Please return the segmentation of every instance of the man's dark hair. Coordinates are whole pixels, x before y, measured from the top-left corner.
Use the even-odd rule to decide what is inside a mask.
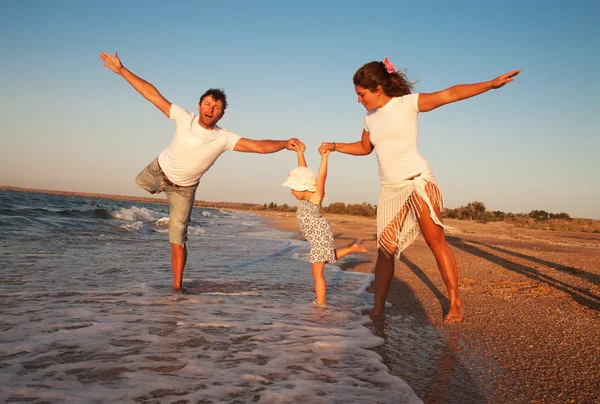
[[[208,96],[210,96],[216,101],[222,101],[223,105],[223,110],[222,112],[224,113],[227,106],[226,96],[224,90],[211,88],[212,89],[209,89],[200,97],[199,104]]]

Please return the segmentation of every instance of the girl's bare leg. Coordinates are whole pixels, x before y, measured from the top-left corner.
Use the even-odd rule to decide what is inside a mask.
[[[421,203],[415,203],[416,207],[420,205],[419,220],[418,218],[421,231],[425,240],[435,256],[440,273],[447,289],[450,303],[450,307],[445,319],[446,322],[459,322],[463,320],[464,314],[464,310],[459,296],[457,266],[455,258],[445,239],[443,228],[436,224],[430,216],[429,208],[423,200],[420,200]],[[431,200],[434,201],[433,192],[433,186],[428,185],[426,189]],[[435,213],[440,221],[442,221],[442,214],[437,206],[433,203]]]
[[[325,262],[319,262],[317,263],[311,263],[312,268],[312,272],[313,276],[316,295],[316,302],[322,304],[326,304],[326,281],[324,275],[324,270]]]
[[[336,259],[339,259],[347,255],[355,253],[364,252],[368,252],[368,251],[364,245],[357,243],[355,243],[351,246],[347,247],[343,247],[335,249]]]

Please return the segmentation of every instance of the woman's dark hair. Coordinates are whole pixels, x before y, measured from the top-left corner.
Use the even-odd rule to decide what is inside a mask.
[[[207,96],[211,96],[215,101],[222,101],[223,105],[223,114],[227,107],[226,94],[225,96],[224,90],[211,88],[212,89],[209,89],[200,97],[199,104],[202,103],[203,99],[207,97]]]
[[[383,91],[387,96],[394,97],[404,96],[412,92],[414,84],[407,79],[405,74],[399,71],[392,73],[388,72],[383,62],[379,61],[373,61],[364,65],[356,71],[353,77],[353,84],[374,92],[379,84]]]

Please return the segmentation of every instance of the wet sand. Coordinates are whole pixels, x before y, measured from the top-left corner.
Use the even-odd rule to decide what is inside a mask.
[[[369,327],[387,342],[377,350],[392,372],[408,382],[425,403],[600,403],[600,233],[558,232],[526,229],[503,223],[482,224],[469,221],[448,220],[447,224],[459,229],[460,233],[446,235],[459,265],[459,287],[466,312],[464,323],[446,325],[442,319],[448,308],[447,294],[432,254],[421,236],[406,250],[396,268],[388,299],[392,306],[384,317],[375,320]],[[331,223],[338,247],[360,241],[371,251],[341,265],[342,269],[370,273],[374,269],[376,246],[376,226],[375,219],[343,215],[326,215]],[[274,226],[298,232],[294,213],[256,211]]]

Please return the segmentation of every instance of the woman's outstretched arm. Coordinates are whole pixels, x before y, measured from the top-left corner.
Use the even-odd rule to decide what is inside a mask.
[[[420,112],[427,112],[444,105],[469,98],[481,94],[490,90],[499,88],[510,82],[514,81],[514,77],[519,74],[522,70],[514,70],[514,71],[504,74],[494,79],[489,81],[471,84],[466,84],[456,85],[441,91],[433,93],[419,93],[418,106]]]
[[[370,143],[370,136],[369,132],[363,129],[361,140],[357,142],[349,143],[325,142],[322,143],[319,149],[319,152],[325,151],[336,152],[353,155],[366,155],[370,154],[373,150],[374,146]]]

